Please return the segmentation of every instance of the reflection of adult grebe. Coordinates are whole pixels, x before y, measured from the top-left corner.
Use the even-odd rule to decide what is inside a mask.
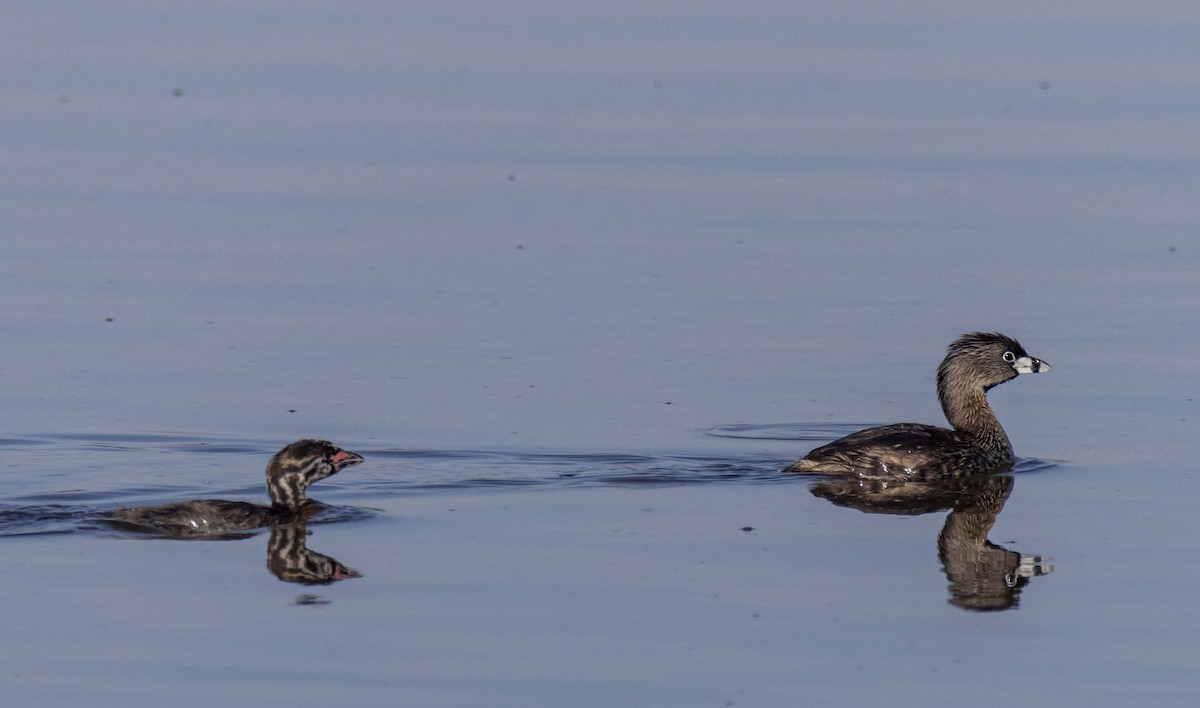
[[[850,479],[837,479],[813,484],[812,493],[839,505],[858,509],[865,512],[910,515],[923,514],[951,508],[937,541],[939,559],[950,584],[950,602],[963,609],[983,611],[1012,609],[1017,606],[1019,593],[1031,577],[1043,575],[1054,571],[1048,560],[1041,556],[1020,554],[987,541],[987,535],[1012,491],[1014,482],[1011,476],[977,476],[969,478],[936,482],[885,481]]]
[[[331,557],[309,550],[306,545],[307,531],[307,524],[302,521],[294,523],[272,525],[268,549],[267,565],[270,572],[281,580],[288,582],[310,585],[325,585],[345,579],[361,577],[360,573],[345,566]]]
[[[988,390],[1021,374],[1051,371],[1048,364],[1029,355],[1017,341],[999,333],[972,333],[961,337],[951,344],[937,372],[937,390],[942,409],[954,430],[913,423],[896,424],[862,430],[815,449],[784,471],[879,478],[936,479],[999,471],[1009,468],[1014,462],[1012,445],[985,399]]]
[[[112,516],[113,521],[142,530],[183,537],[234,534],[272,525],[306,518],[318,504],[308,501],[305,490],[309,485],[363,461],[360,455],[343,450],[324,440],[302,440],[290,444],[272,457],[267,467],[267,489],[272,505],[263,506],[247,502],[219,500],[199,500],[154,506],[118,509]]]

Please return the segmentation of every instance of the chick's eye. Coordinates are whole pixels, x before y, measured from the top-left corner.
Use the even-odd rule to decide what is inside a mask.
[[[1006,351],[1003,355],[1003,359],[1005,362],[1012,363],[1016,360],[1015,354],[1011,351]]]

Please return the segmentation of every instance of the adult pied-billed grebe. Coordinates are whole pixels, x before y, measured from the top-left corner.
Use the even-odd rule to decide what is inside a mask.
[[[1051,370],[1047,363],[1029,355],[1017,341],[1001,333],[976,333],[964,335],[951,344],[937,372],[937,391],[944,413],[954,430],[913,423],[895,424],[859,431],[814,450],[784,470],[790,472],[859,476],[865,478],[934,479],[998,471],[1012,465],[1014,460],[1012,446],[985,399],[988,390],[1021,374],[1046,372]]]
[[[263,506],[247,502],[219,500],[198,500],[154,506],[118,509],[112,516],[112,521],[170,535],[189,536],[220,535],[247,531],[273,524],[302,520],[315,504],[308,501],[305,491],[309,485],[363,461],[363,456],[345,451],[326,441],[309,439],[291,443],[273,456],[267,466],[267,488],[272,506]]]

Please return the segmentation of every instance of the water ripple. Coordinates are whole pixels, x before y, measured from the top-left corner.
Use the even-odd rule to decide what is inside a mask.
[[[874,427],[881,424],[867,423],[780,423],[778,424],[736,424],[713,426],[703,431],[706,435],[724,438],[764,440],[798,440],[831,441],[865,428]]]
[[[61,434],[2,440],[0,446],[10,447],[5,466],[17,472],[0,476],[0,536],[42,535],[106,529],[105,516],[117,507],[219,498],[266,501],[261,469],[279,441],[235,440],[177,434],[108,435]],[[347,445],[367,458],[368,465],[322,483],[313,493],[317,499],[370,504],[371,497],[487,490],[604,487],[638,488],[722,484],[743,485],[790,484],[813,479],[779,472],[792,458],[782,459],[775,454],[647,454],[588,452],[430,450]],[[721,425],[707,430],[708,435],[754,439],[830,440],[862,427],[857,424]],[[329,506],[318,522],[348,521],[376,513],[360,506]],[[1014,466],[1012,473],[1034,473],[1056,466],[1056,462],[1023,458]]]
[[[739,455],[735,456],[646,455],[607,453],[495,452],[386,450],[362,453],[371,459],[404,461],[403,469],[394,474],[385,474],[376,467],[363,482],[367,489],[378,492],[524,487],[664,486],[724,483],[749,484],[779,483],[787,480],[778,472],[786,462],[774,456]]]
[[[80,505],[58,504],[28,505],[6,505],[0,508],[0,536],[32,536],[68,533],[98,529],[104,512],[96,508]]]

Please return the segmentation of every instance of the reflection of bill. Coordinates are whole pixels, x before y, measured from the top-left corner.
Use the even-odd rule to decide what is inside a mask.
[[[345,579],[361,577],[360,573],[345,566],[333,558],[310,550],[306,548],[307,524],[302,522],[291,524],[272,526],[268,547],[267,565],[270,572],[282,581],[310,585],[325,585]]]
[[[950,602],[963,609],[980,611],[1003,610],[1017,607],[1020,591],[1032,577],[1048,574],[1054,570],[1048,558],[1011,551],[988,541],[987,536],[1012,491],[1014,483],[1012,476],[989,476],[934,483],[844,479],[819,482],[812,485],[811,492],[834,503],[869,513],[916,515],[951,509],[937,540],[939,559],[949,582]]]

